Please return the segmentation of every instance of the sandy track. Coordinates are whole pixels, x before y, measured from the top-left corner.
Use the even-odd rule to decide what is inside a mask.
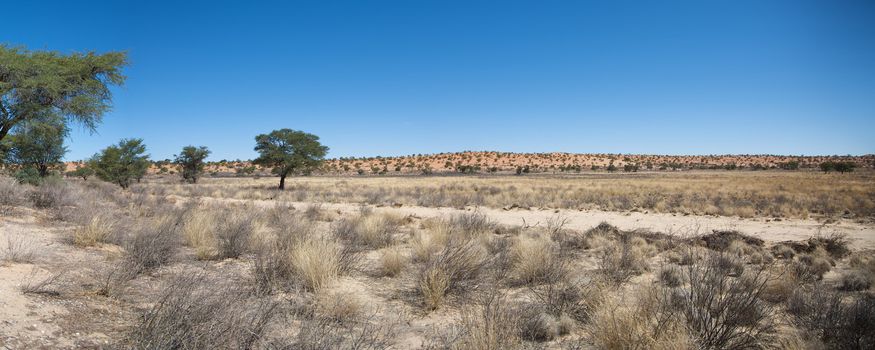
[[[782,219],[778,221],[766,218],[744,219],[736,217],[706,216],[635,212],[623,213],[592,210],[584,211],[561,209],[512,209],[508,210],[479,207],[458,208],[405,206],[399,207],[372,207],[379,211],[391,212],[402,215],[414,215],[420,217],[446,217],[456,214],[473,211],[479,211],[498,223],[509,225],[545,225],[550,220],[561,218],[566,220],[565,228],[580,230],[585,230],[595,226],[604,221],[625,230],[644,229],[681,235],[690,235],[700,233],[708,233],[714,230],[734,229],[773,242],[792,240],[803,240],[819,234],[840,233],[846,234],[854,249],[875,249],[875,224],[862,224],[842,219],[836,223],[826,224],[810,219]],[[229,203],[250,203],[264,207],[275,205],[277,201],[267,200],[246,200],[208,197],[199,197],[206,202]],[[351,203],[320,203],[324,209],[346,213],[359,210],[361,204]],[[303,209],[314,203],[306,202],[284,202],[292,205],[297,209]],[[187,201],[189,198],[172,195],[168,197]]]

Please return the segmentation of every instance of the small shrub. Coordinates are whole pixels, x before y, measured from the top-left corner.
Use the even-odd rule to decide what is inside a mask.
[[[486,251],[476,241],[468,240],[450,241],[438,254],[431,256],[429,260],[424,263],[418,275],[418,288],[427,309],[432,310],[439,308],[443,303],[447,293],[453,292],[462,293],[476,286],[477,278],[487,264]]]
[[[363,312],[363,305],[354,294],[340,292],[320,292],[317,294],[316,309],[316,313],[321,317],[329,319],[339,323],[351,322],[360,318]]]
[[[765,242],[761,239],[743,234],[737,231],[729,230],[715,230],[710,234],[704,235],[698,239],[709,249],[721,252],[726,251],[735,241],[751,246],[758,247],[762,247]]]
[[[668,265],[661,269],[658,276],[660,281],[666,286],[671,288],[681,286],[685,281],[685,276],[683,271],[676,265]]]
[[[809,239],[808,241],[809,251],[815,250],[818,248],[823,248],[833,259],[840,259],[845,257],[850,254],[849,243],[845,234],[839,233],[832,233],[825,235],[818,235]]]
[[[4,176],[0,176],[0,207],[13,207],[22,205],[25,198],[25,189],[13,179]]]
[[[475,306],[462,312],[460,324],[463,333],[459,340],[450,347],[457,349],[509,349],[519,347],[520,339],[518,335],[518,327],[519,318],[514,310],[509,307],[506,297],[498,293],[490,293],[477,302]]]
[[[872,282],[869,276],[868,276],[863,272],[858,270],[854,270],[844,274],[841,276],[838,289],[845,291],[860,291],[870,289]]]
[[[458,214],[451,217],[450,222],[450,226],[457,230],[462,234],[468,237],[475,237],[487,233],[493,232],[496,228],[496,224],[490,220],[486,215],[480,212],[474,212],[472,213]]]
[[[515,239],[513,244],[510,249],[512,264],[512,273],[516,281],[522,284],[534,284],[559,281],[566,272],[563,259],[558,249],[549,238],[543,235],[534,236],[521,235]]]
[[[156,219],[152,222],[147,222],[141,223],[139,231],[127,240],[124,245],[125,251],[125,262],[130,269],[136,273],[142,273],[164,265],[173,257],[179,245],[178,218],[168,215]]]
[[[380,257],[380,267],[381,273],[385,276],[395,276],[399,274],[407,264],[407,257],[397,248],[390,248],[383,252]]]
[[[195,253],[198,259],[214,259],[218,254],[217,248],[218,246],[215,235],[217,218],[213,212],[206,210],[191,210],[186,214],[181,231],[187,245],[195,249]]]
[[[36,187],[29,192],[29,199],[36,208],[45,209],[57,209],[64,206],[69,206],[73,204],[73,200],[69,186],[62,179],[45,179]]]
[[[372,248],[377,248],[389,246],[393,243],[393,236],[399,229],[401,220],[397,216],[386,214],[365,214],[349,219],[344,219],[340,220],[335,224],[334,231],[336,236],[348,242],[355,244],[360,244]]]
[[[772,247],[772,252],[774,256],[780,259],[792,259],[796,254],[794,250],[790,247],[784,244],[778,244]]]
[[[609,280],[618,285],[626,282],[633,277],[641,274],[649,269],[645,255],[642,251],[641,247],[634,246],[627,241],[607,245],[601,254],[599,262],[599,271]]]
[[[253,234],[256,228],[257,213],[247,212],[239,212],[228,213],[224,218],[220,220],[216,228],[217,257],[221,259],[232,258],[237,258],[243,254],[248,250],[250,238]]]
[[[787,312],[791,315],[796,326],[805,330],[813,337],[822,341],[828,348],[845,349],[870,349],[875,347],[875,297],[868,295],[861,295],[846,303],[841,294],[829,290],[820,283],[809,288],[801,288],[796,290],[787,302]]]
[[[112,218],[110,213],[99,212],[92,215],[86,223],[74,229],[72,238],[72,242],[75,246],[82,247],[87,247],[109,242],[115,231],[116,225],[116,221]]]
[[[701,347],[712,349],[742,349],[768,346],[775,341],[776,327],[773,307],[760,299],[769,276],[764,269],[749,272],[737,277],[732,277],[727,274],[720,255],[712,252],[702,264],[691,265],[686,269],[691,283],[676,290],[672,303],[682,311],[688,328]]]
[[[11,233],[6,233],[5,246],[2,251],[2,261],[17,263],[29,263],[33,261],[35,254],[35,252],[32,241],[22,234],[16,234],[9,232]]]
[[[257,347],[264,337],[268,324],[276,314],[277,304],[266,299],[255,300],[248,298],[246,291],[232,285],[216,285],[217,281],[208,281],[200,272],[177,277],[169,281],[156,302],[143,314],[138,323],[129,334],[130,347],[140,349],[245,349]]]

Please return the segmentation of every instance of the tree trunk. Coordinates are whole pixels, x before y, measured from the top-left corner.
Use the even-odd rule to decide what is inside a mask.
[[[280,176],[280,183],[278,189],[280,190],[284,190],[285,186],[285,182],[286,176],[285,174],[281,175]]]

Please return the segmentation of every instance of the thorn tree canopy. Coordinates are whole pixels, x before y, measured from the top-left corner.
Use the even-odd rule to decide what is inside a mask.
[[[300,173],[307,174],[320,165],[327,153],[328,147],[322,145],[319,141],[319,137],[305,132],[288,129],[279,129],[267,134],[256,135],[256,144],[255,149],[260,155],[253,163],[263,166],[272,167],[273,173],[280,176],[279,190],[283,190],[285,185],[285,179],[289,174]]]
[[[23,122],[51,115],[63,117],[65,121],[76,121],[92,132],[100,122],[103,114],[110,109],[112,95],[109,86],[122,85],[125,79],[120,70],[127,64],[126,52],[113,52],[98,54],[91,52],[65,55],[54,51],[30,51],[23,49],[0,45],[0,140],[3,140],[12,129]]]

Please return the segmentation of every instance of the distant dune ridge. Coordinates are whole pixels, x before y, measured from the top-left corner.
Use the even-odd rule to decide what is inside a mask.
[[[412,155],[388,157],[344,157],[328,159],[317,174],[343,174],[380,175],[436,173],[570,173],[592,171],[606,171],[613,164],[611,171],[623,172],[642,171],[670,171],[704,169],[749,170],[808,168],[817,169],[822,162],[854,162],[858,168],[875,168],[875,154],[855,156],[732,155],[649,155],[615,154],[535,153],[520,153],[485,151],[467,151],[463,152]],[[207,163],[205,171],[212,174],[231,175],[267,174],[269,170],[253,165],[249,160],[221,160]],[[154,162],[149,173],[177,173],[176,166],[168,160]],[[84,162],[66,162],[66,171],[74,170]]]

